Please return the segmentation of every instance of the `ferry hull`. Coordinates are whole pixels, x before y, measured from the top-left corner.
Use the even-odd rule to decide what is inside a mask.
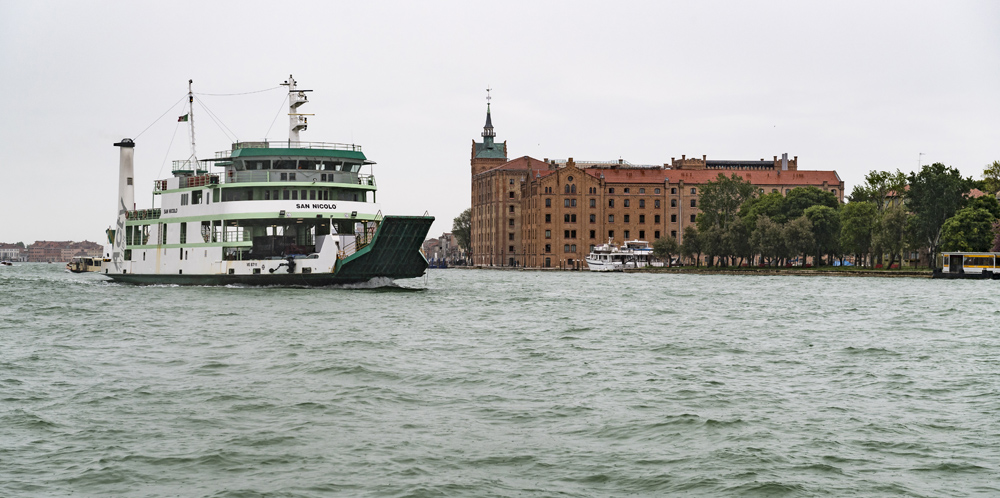
[[[363,278],[349,277],[339,277],[331,272],[324,274],[298,274],[222,275],[187,275],[183,274],[173,275],[164,274],[156,275],[128,274],[115,275],[107,274],[114,281],[129,284],[146,285],[217,286],[229,285],[298,287],[303,286],[324,286],[360,283],[372,280]],[[385,277],[391,279],[396,277]]]
[[[370,244],[343,259],[338,260],[333,272],[299,273],[288,273],[284,270],[254,274],[183,274],[103,273],[116,282],[143,285],[238,285],[261,286],[322,286],[360,283],[380,278],[391,279],[417,278],[423,275],[428,266],[427,260],[419,250],[435,217],[430,216],[386,216],[382,221]],[[309,260],[292,260],[301,263]],[[273,265],[278,261],[267,261]]]

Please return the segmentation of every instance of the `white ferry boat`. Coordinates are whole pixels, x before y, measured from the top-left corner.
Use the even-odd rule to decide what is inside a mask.
[[[103,264],[103,274],[116,281],[139,284],[215,285],[237,284],[260,285],[323,285],[364,282],[375,278],[396,279],[422,277],[429,263],[419,250],[434,218],[430,216],[382,216],[376,197],[375,176],[361,172],[363,166],[371,164],[359,145],[300,141],[299,132],[307,129],[307,116],[298,109],[309,101],[292,76],[282,84],[288,87],[290,124],[288,142],[241,142],[205,161],[195,158],[193,140],[191,158],[173,163],[172,177],[153,182],[153,208],[137,209],[134,202],[133,169],[135,142],[127,137],[114,145],[120,148],[120,167],[116,225],[108,230],[110,260]],[[189,114],[178,119],[193,127],[194,99],[189,80]]]
[[[623,271],[627,269],[645,267],[651,264],[652,250],[647,241],[636,240],[628,241],[622,246],[615,245],[609,239],[609,242],[595,247],[586,258],[587,265],[590,271]]]

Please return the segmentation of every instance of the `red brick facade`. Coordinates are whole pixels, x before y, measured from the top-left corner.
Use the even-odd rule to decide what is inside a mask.
[[[633,166],[626,163],[577,163],[571,158],[565,161],[542,161],[526,156],[496,164],[498,159],[476,157],[483,145],[473,142],[472,169],[472,235],[473,263],[477,265],[573,268],[587,268],[584,260],[592,247],[611,240],[616,243],[636,239],[651,241],[670,235],[681,241],[684,228],[693,224],[698,211],[699,186],[723,174],[729,176],[735,173],[759,188],[761,193],[778,192],[785,194],[794,187],[813,186],[833,193],[843,202],[845,184],[834,171],[803,171],[798,169],[797,157],[790,159],[722,161],[681,157],[661,166]]]

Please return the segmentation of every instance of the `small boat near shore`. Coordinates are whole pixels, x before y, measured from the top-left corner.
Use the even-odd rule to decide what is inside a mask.
[[[88,257],[78,256],[72,258],[70,262],[67,263],[66,268],[69,271],[73,273],[78,273],[95,272],[100,273],[103,269],[105,262],[110,262],[109,257],[108,259],[97,257]]]
[[[942,252],[942,266],[932,274],[932,278],[939,279],[989,279],[1000,280],[1000,267],[998,263],[1000,259],[1000,252]]]
[[[593,248],[592,252],[585,259],[590,271],[605,272],[646,267],[651,265],[652,251],[648,241],[636,240],[626,241],[623,246],[614,245],[610,239],[609,242]]]

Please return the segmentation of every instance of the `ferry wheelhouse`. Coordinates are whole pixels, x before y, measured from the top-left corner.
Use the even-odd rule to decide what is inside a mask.
[[[1000,279],[1000,253],[994,252],[943,252],[941,270],[934,273],[933,278],[950,278],[955,279],[959,278],[974,279]]]
[[[104,264],[103,274],[117,281],[145,284],[161,283],[178,284],[322,285],[362,282],[377,278],[394,279],[420,277],[429,265],[419,249],[434,218],[430,216],[383,216],[377,201],[375,176],[361,172],[363,167],[372,164],[359,145],[300,141],[299,132],[307,129],[307,116],[298,109],[309,101],[291,76],[284,84],[289,90],[289,138],[287,142],[240,142],[204,161],[193,157],[173,163],[172,177],[153,182],[154,207],[138,210],[134,203],[133,178],[134,141],[127,139],[115,144],[121,150],[117,225],[108,231],[111,261]],[[193,105],[187,116],[180,117],[193,126]],[[189,82],[189,103],[194,102]]]

